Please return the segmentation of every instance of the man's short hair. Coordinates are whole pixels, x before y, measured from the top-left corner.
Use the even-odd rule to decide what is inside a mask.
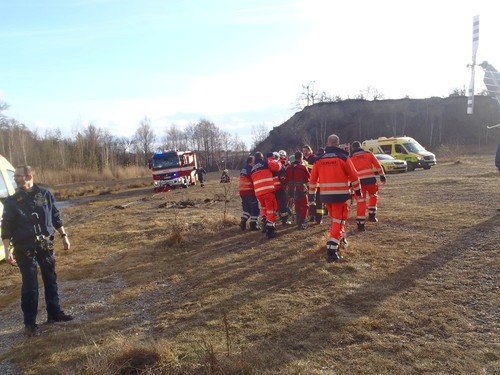
[[[334,147],[338,147],[340,142],[339,137],[335,134],[331,134],[327,139],[327,146]]]
[[[254,158],[253,156],[249,156],[247,159],[247,164],[249,164],[253,162],[254,162]]]
[[[303,157],[303,153],[301,151],[297,151],[294,153],[295,159],[295,160],[302,159]]]
[[[354,141],[353,143],[352,141],[351,148],[353,149],[357,149],[361,148],[361,143],[358,141]]]
[[[15,169],[22,169],[25,176],[30,175],[32,175],[33,176],[35,172],[34,168],[28,165],[20,165],[15,167],[17,168]]]

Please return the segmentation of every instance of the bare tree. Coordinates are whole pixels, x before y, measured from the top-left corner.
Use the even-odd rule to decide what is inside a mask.
[[[251,129],[252,145],[251,149],[255,149],[257,145],[265,140],[269,135],[269,130],[267,126],[263,124],[259,124],[261,125],[252,125]]]
[[[188,149],[185,135],[183,131],[177,128],[176,124],[171,124],[169,128],[166,130],[165,135],[163,142],[167,149]]]
[[[136,150],[143,155],[142,165],[146,165],[149,158],[154,147],[154,143],[156,139],[151,123],[150,119],[148,117],[144,117],[144,119],[140,121],[139,127],[136,131],[134,138],[136,146]]]
[[[374,100],[381,100],[385,98],[384,94],[378,91],[379,90],[372,86],[367,86],[365,89],[360,91],[356,97],[355,95],[355,99]]]

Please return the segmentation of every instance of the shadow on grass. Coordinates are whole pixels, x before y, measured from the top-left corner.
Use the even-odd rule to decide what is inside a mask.
[[[298,319],[283,329],[275,333],[260,345],[252,348],[252,352],[258,353],[275,350],[279,353],[281,348],[276,348],[268,343],[275,341],[285,341],[290,343],[304,341],[309,338],[303,334],[307,331],[316,343],[325,342],[324,347],[316,347],[315,350],[319,351],[325,348],[330,339],[332,330],[349,324],[360,318],[368,315],[387,299],[396,294],[414,287],[417,281],[424,278],[437,269],[441,268],[454,259],[462,256],[475,247],[478,238],[489,238],[488,245],[494,246],[494,228],[500,226],[500,215],[498,214],[470,229],[451,242],[401,268],[400,270],[377,280],[372,280],[364,284],[355,292],[338,299],[333,296],[329,305],[315,311],[302,318]],[[274,356],[273,366],[284,366],[291,360],[299,359],[311,353],[297,350],[292,358],[288,356]],[[318,330],[318,322],[322,322],[322,329]],[[340,312],[343,316],[339,317],[335,312]]]

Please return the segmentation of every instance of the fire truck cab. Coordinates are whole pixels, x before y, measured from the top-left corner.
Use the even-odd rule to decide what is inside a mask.
[[[164,151],[157,151],[149,161],[149,165],[153,175],[154,187],[155,192],[166,191],[179,186],[185,188],[196,183],[196,177],[197,161],[195,151],[162,150]]]

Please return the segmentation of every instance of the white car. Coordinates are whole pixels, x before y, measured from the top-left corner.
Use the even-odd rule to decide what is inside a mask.
[[[404,160],[395,159],[393,156],[386,154],[374,154],[379,161],[385,173],[402,173],[407,171],[407,162]]]

